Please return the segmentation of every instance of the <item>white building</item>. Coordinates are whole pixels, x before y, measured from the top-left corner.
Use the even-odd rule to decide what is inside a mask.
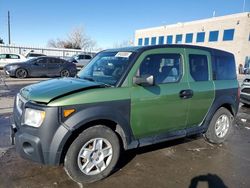
[[[170,44],[189,44],[194,45],[205,46],[220,49],[231,52],[235,55],[237,64],[245,64],[245,62],[250,62],[250,12],[245,12],[247,13],[242,13],[229,15],[218,17],[214,17],[206,19],[170,25],[163,25],[163,26],[141,29],[135,31],[135,38],[134,45],[147,45]]]

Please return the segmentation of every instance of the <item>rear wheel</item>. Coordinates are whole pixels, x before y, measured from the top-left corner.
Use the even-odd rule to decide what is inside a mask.
[[[60,76],[63,77],[69,77],[70,75],[70,74],[69,70],[65,69],[61,71]]]
[[[225,141],[226,137],[227,138],[231,131],[233,123],[233,117],[230,111],[223,107],[222,107],[218,109],[214,115],[210,123],[207,131],[205,134],[205,136],[209,142],[217,144],[219,144]]]
[[[26,78],[28,74],[26,70],[21,68],[20,68],[16,70],[15,76],[18,78]]]
[[[109,127],[98,125],[87,129],[80,134],[74,141],[71,145],[67,152],[64,162],[64,168],[68,175],[75,181],[81,183],[88,183],[92,182],[97,181],[106,177],[113,171],[117,162],[119,158],[120,152],[120,147],[119,140],[116,134]]]

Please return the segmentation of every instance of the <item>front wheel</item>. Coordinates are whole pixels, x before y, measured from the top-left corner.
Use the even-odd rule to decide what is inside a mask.
[[[218,109],[214,115],[210,123],[207,131],[205,134],[206,139],[210,142],[212,143],[219,144],[225,141],[226,137],[227,138],[231,131],[233,123],[233,117],[230,111],[223,107],[222,107]]]
[[[118,161],[120,153],[120,145],[119,140],[117,136],[114,131],[107,127],[100,125],[96,125],[98,126],[91,127],[82,132],[73,142],[69,148],[67,152],[66,156],[64,160],[64,168],[67,174],[75,181],[79,183],[88,183],[97,181],[106,177],[113,171]]]
[[[18,68],[20,69],[17,69],[15,74],[16,78],[26,78],[28,74],[26,70],[22,68]]]

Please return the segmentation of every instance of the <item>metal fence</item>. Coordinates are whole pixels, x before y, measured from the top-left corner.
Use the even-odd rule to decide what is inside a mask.
[[[24,55],[30,52],[39,53],[50,56],[65,57],[73,56],[73,55],[82,53],[92,55],[97,53],[97,51],[91,51],[85,52],[81,50],[72,49],[54,48],[49,48],[35,47],[25,46],[7,45],[2,45],[1,43],[0,48],[0,53],[16,53]]]

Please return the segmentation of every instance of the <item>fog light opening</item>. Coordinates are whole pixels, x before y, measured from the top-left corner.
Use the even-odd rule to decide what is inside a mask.
[[[33,154],[34,150],[34,149],[30,143],[26,142],[24,142],[23,145],[23,149],[26,154],[31,155]]]

